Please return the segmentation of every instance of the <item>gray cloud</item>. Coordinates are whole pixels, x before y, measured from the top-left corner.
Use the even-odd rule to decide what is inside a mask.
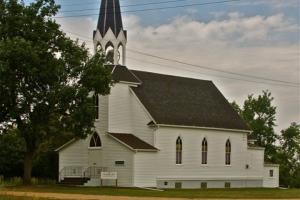
[[[209,66],[219,69],[240,73],[265,77],[295,82],[300,82],[299,77],[299,43],[294,43],[289,40],[290,35],[295,36],[299,30],[298,25],[280,13],[270,16],[258,16],[246,17],[242,14],[237,12],[227,14],[226,17],[218,17],[214,20],[207,22],[197,21],[186,16],[177,17],[168,23],[157,26],[143,26],[138,17],[134,15],[129,15],[124,18],[124,23],[128,31],[128,50],[132,49],[146,52],[164,57],[176,59],[200,65]],[[269,89],[275,98],[275,104],[278,108],[277,123],[278,124],[277,131],[286,127],[294,121],[300,122],[300,93],[299,88],[279,86],[271,83],[267,84],[247,82],[238,80],[234,80],[221,77],[234,77],[218,73],[189,66],[181,65],[144,56],[128,51],[127,66],[130,68],[191,77],[203,79],[208,79],[213,80],[218,87],[230,101],[235,100],[241,104],[248,94],[260,94],[262,90]],[[88,37],[92,40],[92,32],[96,25],[96,20],[81,18],[60,20],[63,29]],[[77,36],[69,33],[72,37],[76,38]],[[88,46],[91,47],[91,43],[87,42]],[[236,76],[234,78],[244,79]],[[84,40],[88,39],[80,37]]]

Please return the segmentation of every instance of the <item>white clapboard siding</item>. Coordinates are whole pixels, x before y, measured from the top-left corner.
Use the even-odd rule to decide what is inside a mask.
[[[263,186],[267,188],[272,188],[279,187],[279,167],[277,166],[265,166],[264,169],[264,173]],[[273,177],[270,177],[270,170],[273,170]]]
[[[259,174],[262,176],[263,176],[264,158],[264,150],[253,148],[248,148],[247,159],[248,162],[247,163],[249,166],[249,170],[247,170],[247,174],[250,176],[254,176],[258,174]]]
[[[109,95],[108,112],[109,112],[108,117],[108,130],[109,132],[120,133],[131,133],[132,131],[132,116],[130,115],[131,111],[130,112],[131,106],[131,101],[129,88],[127,84],[117,83],[111,89],[111,94]]]
[[[153,145],[154,143],[153,130],[146,125],[151,121],[150,117],[147,113],[145,109],[138,99],[129,88],[129,85],[121,83],[116,83],[111,91],[111,95],[109,96],[108,111],[108,131],[115,133],[130,133],[135,135],[141,139]]]
[[[207,180],[219,180],[218,185],[224,185],[225,180],[239,181],[243,181],[244,185],[249,184],[253,187],[257,184],[257,188],[262,186],[262,180],[263,150],[248,150],[247,137],[247,133],[225,131],[179,128],[172,128],[160,127],[156,132],[156,147],[160,150],[156,153],[137,153],[134,160],[135,166],[134,182],[135,186],[144,187],[155,187],[158,180]],[[180,136],[183,142],[183,163],[180,165],[176,165],[176,140]],[[203,138],[206,138],[208,143],[208,165],[201,165],[201,146]],[[230,138],[232,150],[230,167],[225,165],[225,142]],[[247,164],[251,166],[249,169],[245,169]],[[248,155],[250,151],[251,156]]]
[[[158,158],[158,153],[156,152],[137,152],[134,157],[134,186],[137,187],[156,187],[156,178],[160,169],[160,164]]]
[[[245,173],[246,156],[247,148],[247,143],[245,137],[246,133],[242,133],[208,130],[176,128],[166,128],[162,127],[157,130],[156,140],[157,147],[161,150],[159,153],[159,158],[162,171],[161,176],[175,176],[173,175],[182,176],[240,176]],[[183,165],[176,165],[176,149],[175,147],[178,136],[182,137],[183,147]],[[203,138],[206,138],[208,145],[208,165],[201,165],[201,146]],[[231,156],[231,166],[225,166],[225,142],[230,138],[232,151]]]
[[[103,134],[107,132],[108,128],[108,101],[109,97],[107,96],[103,96],[99,95],[99,120],[98,118],[95,122],[96,131],[99,133]]]
[[[109,136],[107,135],[102,135],[103,147],[101,151],[102,151],[102,158],[103,158],[101,166],[107,167],[109,171],[116,172],[118,173],[118,182],[119,186],[124,187],[132,187],[133,185],[133,160],[134,152],[129,149],[122,144],[121,144],[113,139]],[[117,166],[115,165],[115,161],[125,161],[125,165],[123,166]],[[113,184],[115,183],[110,183]]]
[[[65,167],[75,166],[82,167],[87,167],[88,163],[88,155],[87,140],[78,140],[76,141],[60,151],[59,154],[59,171],[60,171]]]
[[[147,112],[139,100],[134,94],[131,90],[130,92],[131,104],[131,109],[132,129],[132,134],[136,135],[138,137],[148,143],[152,145],[154,145],[154,136],[153,129],[149,128],[147,125],[148,123],[152,121],[152,120]]]

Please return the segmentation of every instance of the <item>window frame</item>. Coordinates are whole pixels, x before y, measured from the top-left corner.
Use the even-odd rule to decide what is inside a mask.
[[[231,188],[231,182],[225,182],[224,184],[224,188],[228,189]]]
[[[89,145],[89,149],[101,149],[102,147],[102,142],[101,138],[97,132],[95,132],[90,139]],[[99,143],[99,144],[96,143],[100,142]],[[92,144],[93,141],[93,146]]]
[[[203,165],[207,165],[208,163],[208,143],[206,138],[205,137],[202,141],[201,152],[201,164]]]
[[[227,139],[225,146],[225,164],[226,166],[230,166],[231,164],[231,143],[229,139]]]
[[[182,157],[183,157],[182,155],[183,147],[182,142],[182,138],[179,136],[176,141],[176,165],[182,165],[183,162],[181,161],[183,160]]]

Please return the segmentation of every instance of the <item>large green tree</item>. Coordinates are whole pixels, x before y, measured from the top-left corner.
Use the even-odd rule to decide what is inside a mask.
[[[280,144],[278,148],[278,152],[274,159],[274,162],[276,162],[280,164],[280,183],[285,186],[290,187],[300,187],[300,125],[295,123],[292,123],[288,128],[281,131],[280,140],[279,138]]]
[[[5,179],[7,177],[21,176],[23,172],[22,168],[23,162],[23,155],[25,151],[24,144],[22,138],[18,137],[17,133],[13,130],[9,130],[8,133],[0,135],[0,175],[5,175]]]
[[[276,108],[273,104],[274,99],[269,91],[263,91],[263,94],[257,96],[259,97],[254,97],[254,95],[249,95],[247,99],[245,100],[242,109],[234,102],[232,104],[233,107],[241,116],[248,124],[253,132],[251,133],[251,137],[256,140],[256,144],[262,147],[265,147],[266,156],[265,159],[270,161],[276,152],[276,148],[275,143],[278,137],[274,130],[276,118]]]
[[[53,0],[37,0],[29,5],[24,5],[24,3],[16,0],[1,0],[0,5],[0,126],[3,135],[9,129],[14,128],[18,136],[24,140],[25,144],[24,167],[24,183],[30,183],[33,159],[40,148],[45,148],[46,143],[64,134],[69,134],[81,138],[93,132],[95,111],[93,107],[93,102],[90,96],[91,92],[104,95],[110,92],[111,77],[110,73],[103,65],[105,58],[99,51],[91,58],[85,46],[73,41],[64,34],[53,18],[59,9]]]

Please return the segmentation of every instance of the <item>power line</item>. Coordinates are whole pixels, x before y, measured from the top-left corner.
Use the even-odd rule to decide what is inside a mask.
[[[250,78],[265,80],[275,82],[279,82],[287,84],[292,84],[297,85],[299,86],[300,84],[298,83],[286,81],[276,79],[272,79],[264,77],[257,76],[244,74],[218,69],[206,66],[198,65],[189,63],[182,61],[163,57],[139,51],[130,49],[127,48],[127,50],[132,52],[147,56],[155,58],[172,62],[182,64],[191,66],[205,69],[207,70],[220,72],[228,74],[240,76]]]
[[[167,1],[157,2],[153,2],[137,4],[132,4],[120,6],[122,8],[133,7],[142,6],[157,5],[169,3],[173,3],[187,1],[191,1],[189,0],[169,0]],[[73,10],[69,10],[63,11],[65,10],[60,11],[60,13],[77,12],[90,11],[96,10],[99,11],[99,9],[94,9],[95,8],[91,9],[83,9]],[[83,5],[87,5],[85,4],[80,4]]]
[[[205,73],[194,70],[188,69],[183,69],[179,67],[166,65],[152,62],[143,60],[141,60],[134,58],[126,56],[131,60],[134,60],[143,63],[147,63],[156,65],[169,68],[174,69],[174,68],[179,70],[186,71],[194,73],[206,75],[211,76],[217,77],[225,79],[238,80],[238,81],[249,82],[263,84],[270,85],[270,83],[268,82],[264,82],[252,80],[246,79],[241,79],[232,77],[228,77],[219,75]],[[272,83],[272,85],[283,86],[292,87],[294,87],[299,88],[296,86],[282,84]]]
[[[170,9],[180,8],[196,6],[212,5],[216,4],[220,4],[234,2],[246,1],[244,0],[225,0],[221,1],[209,2],[201,3],[187,4],[183,5],[173,6],[163,7],[155,8],[141,9],[133,10],[129,10],[121,12],[119,13],[131,13],[147,11],[163,10]],[[62,16],[58,16],[52,18],[67,18],[80,17],[95,16],[99,16],[99,12],[98,14],[88,14],[76,15]]]
[[[177,60],[163,57],[135,50],[134,50],[127,48],[128,51],[142,55],[167,61],[194,67],[212,71],[219,72],[236,76],[244,77],[248,78],[261,80],[264,81],[269,81],[273,82],[272,84],[278,85],[291,87],[295,87],[299,88],[299,83],[292,82],[280,80],[257,76],[244,74],[240,73],[232,72],[224,70],[217,69],[212,67],[205,66],[193,64]],[[239,78],[229,77],[219,75],[205,74],[208,75],[229,79],[237,80],[242,81],[258,83],[269,84],[265,82],[261,82],[253,80]],[[74,33],[69,31],[65,31],[71,34],[76,35],[80,37],[85,38],[88,40],[87,42],[93,43],[93,40],[79,34]],[[162,66],[164,66],[162,64],[154,63],[150,63]],[[182,68],[181,68],[181,70],[187,70]],[[134,60],[134,57],[130,59]],[[148,62],[149,64],[148,60],[143,62]],[[169,68],[172,66],[168,66]],[[85,43],[85,40],[81,40],[84,41]],[[196,71],[191,71],[194,72]],[[201,73],[204,74],[206,73]]]

